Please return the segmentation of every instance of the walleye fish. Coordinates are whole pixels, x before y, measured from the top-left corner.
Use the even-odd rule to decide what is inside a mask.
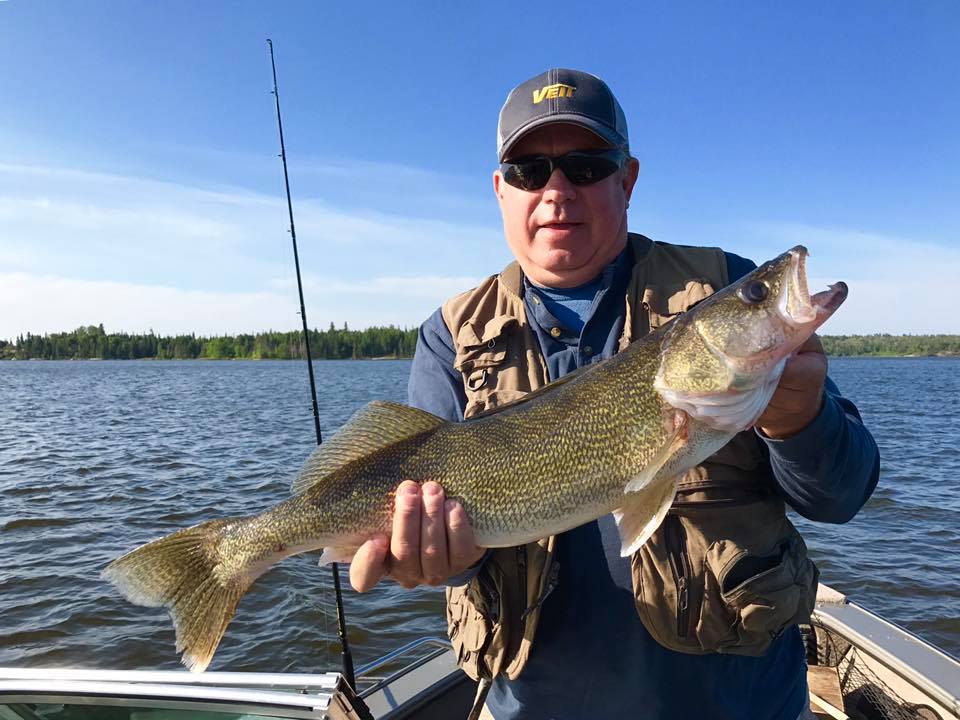
[[[402,480],[435,481],[465,507],[480,547],[514,546],[568,530],[613,511],[626,556],[637,550],[663,520],[675,494],[677,476],[700,463],[757,420],[773,394],[787,358],[838,308],[848,293],[843,282],[810,297],[805,276],[806,249],[798,246],[711,296],[664,327],[635,342],[614,357],[571,374],[495,412],[460,423],[446,421],[421,410],[389,402],[373,402],[357,412],[341,430],[312,454],[293,483],[293,496],[258,515],[211,520],[141,546],[109,564],[102,573],[131,603],[168,608],[176,631],[176,646],[186,667],[198,672],[206,669],[240,601],[255,580],[277,562],[297,553],[322,549],[321,562],[348,561],[371,534],[390,531],[395,490]]]

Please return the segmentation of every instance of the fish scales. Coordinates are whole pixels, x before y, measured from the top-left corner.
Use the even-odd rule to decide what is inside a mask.
[[[668,434],[663,418],[669,409],[651,387],[660,356],[655,343],[629,348],[601,373],[581,376],[558,388],[552,403],[523,403],[509,410],[468,423],[445,424],[352,463],[305,493],[305,499],[316,497],[315,511],[302,510],[301,524],[311,524],[311,531],[353,528],[367,534],[389,530],[394,490],[402,480],[435,481],[444,487],[446,495],[464,504],[480,545],[516,544],[515,528],[525,526],[532,539],[548,534],[554,523],[616,506],[623,493],[623,479],[633,468],[642,467],[661,448]]]

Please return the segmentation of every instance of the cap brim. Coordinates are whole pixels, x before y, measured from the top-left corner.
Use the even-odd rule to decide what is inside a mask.
[[[501,163],[508,156],[510,151],[521,139],[534,130],[547,125],[558,124],[572,124],[589,130],[613,147],[627,148],[624,138],[606,125],[597,121],[579,114],[567,113],[562,113],[545,116],[532,121],[516,131],[503,145],[500,151],[499,159]]]

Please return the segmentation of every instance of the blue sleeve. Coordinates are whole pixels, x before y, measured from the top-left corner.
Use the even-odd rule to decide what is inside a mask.
[[[859,413],[853,403],[842,397],[830,377],[826,379],[824,403],[819,415],[805,428],[795,435],[781,440],[763,438],[769,451],[772,470],[784,497],[795,510],[810,520],[832,523],[843,523],[852,519],[871,495],[878,482],[880,461],[878,448],[871,434],[862,423]]]
[[[729,283],[735,282],[749,273],[756,269],[757,265],[752,261],[735,254],[724,251],[726,259],[727,265]]]
[[[421,325],[408,383],[408,404],[451,421],[462,421],[466,398],[461,374],[454,369],[455,351],[450,333],[439,309]],[[478,563],[459,574],[446,579],[444,585],[454,587],[466,584],[477,574],[491,551],[486,554]]]
[[[420,327],[408,383],[408,404],[451,421],[462,421],[466,400],[461,373],[454,369],[455,353],[450,333],[438,308]]]
[[[879,452],[873,437],[862,423],[860,415],[853,403],[843,398],[834,382],[828,377],[825,383],[824,404],[818,416],[798,434],[783,440],[776,440],[760,435],[768,448],[771,467],[780,490],[791,507],[808,519],[821,522],[842,523],[852,519],[875,489],[879,476]],[[750,260],[731,253],[725,253],[730,283],[734,282],[755,269],[756,265]]]

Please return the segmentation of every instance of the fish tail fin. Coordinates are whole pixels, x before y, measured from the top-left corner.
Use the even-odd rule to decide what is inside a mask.
[[[177,651],[182,653],[182,663],[193,672],[201,672],[207,668],[228,625],[251,582],[245,574],[225,568],[218,547],[224,527],[244,519],[211,520],[182,530],[137,548],[109,564],[102,572],[102,577],[112,583],[129,601],[139,605],[167,608],[174,624]]]

